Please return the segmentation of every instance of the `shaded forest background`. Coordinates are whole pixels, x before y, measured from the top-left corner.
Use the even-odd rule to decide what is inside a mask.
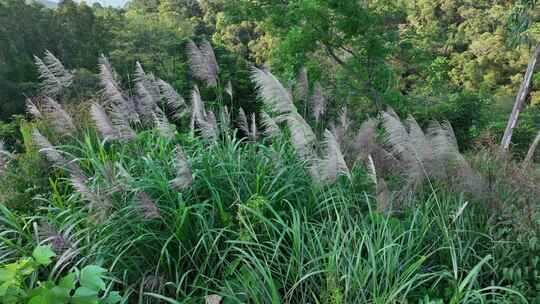
[[[94,91],[82,88],[99,87],[97,58],[101,54],[108,56],[120,75],[126,76],[132,73],[137,61],[182,92],[187,92],[193,82],[188,70],[185,46],[187,39],[207,38],[212,41],[223,70],[233,79],[244,79],[250,64],[269,67],[286,83],[294,83],[295,76],[302,67],[306,67],[313,80],[321,83],[330,102],[329,111],[335,115],[344,104],[359,120],[388,106],[392,107],[401,115],[413,114],[424,127],[432,119],[449,120],[453,125],[461,147],[465,149],[473,147],[476,141],[492,140],[498,142],[503,132],[530,55],[540,34],[540,10],[533,1],[410,0],[394,1],[362,1],[312,0],[308,1],[246,0],[153,0],[133,0],[121,9],[64,0],[53,10],[35,2],[28,4],[20,0],[0,0],[0,135],[15,147],[18,141],[17,120],[23,115],[25,98],[39,94],[38,72],[34,64],[34,55],[41,56],[48,49],[75,73],[73,103],[91,99]],[[518,154],[524,153],[540,127],[540,72],[533,76],[533,88],[514,134],[512,150]],[[250,108],[255,97],[252,86],[246,79],[245,83],[235,83],[237,97],[245,108]]]

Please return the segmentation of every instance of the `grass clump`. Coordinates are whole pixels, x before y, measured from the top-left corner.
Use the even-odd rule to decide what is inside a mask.
[[[196,76],[216,90],[216,102],[206,104],[196,87],[189,104],[170,86],[138,66],[134,92],[122,89],[111,65],[104,59],[100,60],[103,91],[89,110],[92,122],[73,120],[61,104],[51,99],[30,107],[35,118],[23,128],[26,150],[21,157],[41,153],[51,166],[42,174],[49,186],[33,196],[31,210],[1,204],[0,263],[6,264],[28,255],[36,245],[48,244],[57,256],[45,272],[53,279],[88,265],[100,265],[112,275],[114,290],[120,290],[124,303],[403,303],[526,303],[535,301],[537,275],[534,268],[538,260],[535,224],[516,217],[522,205],[511,200],[509,180],[499,176],[488,179],[494,160],[479,152],[470,159],[459,152],[450,124],[434,122],[425,134],[411,116],[403,123],[391,109],[355,127],[344,110],[336,123],[325,118],[319,93],[315,125],[297,112],[292,96],[269,71],[254,69],[252,74],[263,100],[260,111],[248,114],[238,109],[225,107],[225,89],[220,87],[217,63],[206,43],[191,48]],[[16,158],[8,160],[1,181],[16,184],[8,179],[25,164]],[[503,207],[504,201],[505,222],[491,206]],[[516,235],[529,229],[526,238]],[[532,196],[527,202],[535,207]]]

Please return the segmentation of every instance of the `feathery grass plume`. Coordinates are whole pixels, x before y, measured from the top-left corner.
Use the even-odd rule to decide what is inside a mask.
[[[350,126],[351,123],[348,116],[348,111],[347,107],[344,106],[340,111],[338,118],[338,125],[332,122],[330,124],[330,129],[336,138],[336,139],[340,145],[344,144],[347,138],[346,136],[347,136]]]
[[[190,126],[193,131],[196,124],[201,130],[202,136],[207,139],[213,141],[217,140],[219,133],[219,129],[215,115],[212,111],[206,112],[198,87],[195,85],[192,91],[192,116]]]
[[[135,82],[144,82],[148,80],[147,75],[142,67],[142,66],[139,61],[136,61],[135,66]]]
[[[155,77],[153,73],[148,73],[146,79],[147,80],[143,83],[152,96],[156,103],[157,104],[159,104],[161,97],[160,89],[159,87],[159,83],[156,77]]]
[[[127,118],[122,111],[122,110],[114,105],[112,105],[110,113],[111,115],[111,122],[115,130],[115,138],[121,141],[128,141],[136,137],[136,133],[131,127]]]
[[[32,117],[36,119],[40,119],[42,118],[42,114],[39,110],[35,104],[31,99],[27,98],[25,102],[25,104],[26,112]]]
[[[54,226],[47,222],[43,222],[37,225],[36,231],[37,229],[38,243],[41,244],[45,244],[49,245],[54,252],[59,256],[64,255],[68,250],[72,250],[76,248],[76,243],[74,236],[72,232],[74,226],[71,226],[63,232],[58,231]]]
[[[39,152],[43,154],[47,159],[50,162],[58,166],[65,166],[68,162],[60,153],[58,150],[56,150],[46,137],[41,134],[37,129],[33,129],[32,134],[32,139],[39,149]]]
[[[237,124],[239,129],[247,136],[250,135],[250,130],[248,122],[247,117],[244,110],[240,107],[239,111],[238,112]]]
[[[376,186],[377,184],[377,175],[374,161],[371,155],[369,153],[368,156],[366,160],[366,167],[368,168],[367,173],[368,176]]]
[[[340,175],[344,175],[351,179],[351,175],[343,156],[338,143],[334,135],[329,130],[325,130],[324,135],[324,144],[325,148],[324,157],[321,162],[321,177],[320,179],[323,183],[330,184],[334,183]]]
[[[366,159],[372,152],[374,150],[377,143],[376,140],[376,131],[378,120],[373,118],[369,118],[363,122],[360,126],[358,131],[354,137],[351,147],[352,152],[357,155],[357,159]]]
[[[137,92],[136,107],[137,112],[144,122],[148,122],[152,120],[152,114],[157,107],[157,103],[151,93],[144,84],[143,82],[136,82],[135,87]]]
[[[111,79],[114,85],[115,84],[116,85],[118,81],[119,76],[118,75],[112,66],[110,62],[107,57],[104,56],[104,54],[101,54],[98,59],[98,65],[100,69],[100,76],[103,78]]]
[[[6,168],[9,160],[12,156],[11,153],[6,150],[4,142],[1,139],[0,142],[0,177],[4,172],[4,171]]]
[[[113,205],[110,199],[94,192],[87,187],[88,178],[81,172],[76,172],[70,174],[69,180],[74,189],[80,194],[83,199],[89,203],[89,209],[93,213],[93,217],[99,220],[103,220]]]
[[[148,98],[147,100],[143,100],[146,106],[152,105],[154,109],[160,101],[161,95],[159,84],[155,77],[152,73],[146,73],[142,67],[142,66],[137,60],[136,65],[135,74],[136,92],[141,96],[146,96],[143,98]],[[144,105],[143,108],[144,111]]]
[[[108,102],[115,106],[123,116],[125,116],[126,120],[130,122],[139,122],[139,119],[135,104],[132,98],[125,96],[117,81],[118,77],[107,58],[102,55],[99,59],[100,75],[100,81],[103,88],[103,92]]]
[[[452,224],[456,222],[460,216],[464,213],[466,207],[468,206],[469,202],[467,201],[466,200],[455,213],[451,215],[452,220]]]
[[[309,92],[309,85],[307,69],[304,67],[302,67],[297,75],[296,80],[296,84],[294,93],[295,97],[299,99],[300,100],[306,100]]]
[[[205,297],[205,304],[220,304],[222,300],[222,297],[218,295],[214,294],[213,294]]]
[[[91,106],[90,111],[90,115],[96,126],[100,134],[104,140],[114,140],[118,139],[117,136],[117,132],[111,121],[103,108],[99,104],[94,102]]]
[[[206,63],[206,59],[205,59],[203,54],[199,47],[195,43],[195,42],[189,39],[186,45],[186,50],[188,57],[188,62],[194,76],[201,80],[206,81],[208,77],[207,72],[208,74],[208,67]]]
[[[433,152],[434,157],[440,162],[445,163],[455,160],[461,160],[461,156],[453,131],[448,123],[442,125],[436,121],[432,121],[429,126],[427,132],[428,134],[427,139],[428,139]]]
[[[372,158],[376,168],[380,171],[387,172],[395,172],[401,169],[401,164],[399,160],[382,146],[379,143],[375,142],[371,150],[370,154]]]
[[[198,118],[197,123],[201,131],[201,135],[206,139],[212,142],[213,142],[217,141],[219,134],[219,129],[216,118],[214,112],[210,111],[206,114],[206,119],[199,119]]]
[[[276,137],[280,135],[281,134],[281,130],[275,120],[271,117],[264,111],[260,113],[261,117],[261,124],[264,130],[262,135],[269,137]]]
[[[390,153],[398,159],[399,159],[404,175],[406,176],[407,182],[406,186],[402,188],[402,197],[403,197],[416,190],[424,181],[426,177],[423,160],[419,154],[413,146],[410,136],[405,127],[392,109],[387,112],[382,113],[383,123],[386,133],[386,144],[388,144],[390,148]]]
[[[485,194],[486,186],[480,175],[472,169],[469,163],[460,152],[454,132],[449,122],[446,121],[441,124],[435,121],[428,126],[428,139],[431,145],[434,157],[434,164],[430,172],[434,177],[438,178],[457,177],[461,190],[480,197]]]
[[[295,112],[293,112],[287,115],[287,121],[288,125],[291,135],[291,142],[296,152],[302,159],[306,161],[310,161],[314,160],[316,156],[315,147],[317,140],[315,135],[312,129],[300,115]]]
[[[155,127],[161,136],[165,138],[170,139],[174,138],[175,128],[175,126],[171,124],[164,113],[160,112],[156,113],[152,113],[153,116]]]
[[[243,109],[241,108],[240,107],[238,118],[238,126],[239,128],[250,140],[255,141],[257,140],[259,136],[256,121],[256,117],[255,113],[252,113],[251,118],[251,124],[248,123],[247,117]]]
[[[161,217],[159,210],[155,203],[151,198],[146,192],[136,192],[134,199],[135,207],[137,211],[138,211],[142,218],[151,220],[156,219],[162,218]]]
[[[45,56],[43,60],[36,56],[34,56],[35,64],[37,65],[39,73],[39,77],[42,81],[41,86],[42,90],[45,95],[56,97],[66,88],[72,84],[73,75],[65,69],[61,62],[49,51],[47,49]]]
[[[145,275],[142,280],[141,285],[141,286],[144,291],[158,292],[159,294],[163,290],[167,282],[166,278],[162,275]]]
[[[214,51],[210,43],[205,38],[201,43],[199,47],[203,55],[206,60],[208,68],[208,73],[213,76],[212,83],[211,87],[212,86],[217,85],[219,70],[219,65],[218,65]]]
[[[259,134],[256,121],[256,114],[254,113],[252,113],[251,118],[250,137],[251,140],[254,141],[258,140],[259,136]]]
[[[281,114],[285,114],[293,112],[296,112],[296,108],[293,103],[292,97],[289,91],[283,87],[283,86],[273,74],[266,70],[262,70],[252,66],[251,79],[255,83],[259,96],[272,111]]]
[[[319,82],[316,82],[313,93],[310,99],[311,103],[312,110],[312,114],[315,119],[317,123],[326,112],[327,101],[325,96],[324,95],[322,87]]]
[[[433,159],[433,155],[432,151],[431,146],[425,135],[423,131],[417,122],[412,115],[409,115],[406,121],[408,129],[409,137],[411,143],[413,148],[417,155],[416,157],[426,163],[431,161]]]
[[[379,178],[377,183],[376,184],[376,196],[377,208],[377,212],[382,213],[386,213],[390,212],[391,204],[391,195],[387,185],[384,179],[380,178]]]
[[[191,185],[193,181],[193,175],[185,154],[182,150],[180,146],[176,146],[175,151],[174,165],[175,171],[175,178],[170,181],[170,186],[175,189],[180,190],[184,189]]]
[[[394,112],[383,112],[382,115],[383,126],[384,126],[386,132],[386,136],[385,140],[388,145],[391,149],[391,153],[397,157],[408,166],[412,166],[414,164],[418,162],[416,155],[410,141],[408,132],[405,127]]]
[[[191,102],[192,108],[192,114],[191,123],[193,127],[198,120],[205,120],[206,118],[206,113],[205,109],[204,104],[201,97],[200,92],[197,85],[195,85],[193,89],[191,94],[192,98]]]
[[[105,185],[103,193],[109,196],[115,193],[120,192],[126,192],[128,191],[125,187],[119,180],[117,177],[117,171],[115,165],[111,161],[107,160],[102,165],[97,167],[95,171],[99,172],[105,181]]]
[[[289,114],[283,114],[272,117],[272,118],[276,124],[279,124],[288,122]]]
[[[232,101],[233,98],[233,91],[232,82],[229,80],[226,85],[224,91],[225,89],[225,91],[230,97]]]
[[[157,82],[160,90],[160,94],[161,98],[165,100],[167,106],[172,112],[173,118],[179,120],[187,114],[190,110],[182,96],[168,83],[162,80],[163,79],[158,79]]]
[[[340,111],[338,118],[339,119],[340,127],[344,130],[343,133],[345,133],[349,130],[351,123],[351,121],[348,114],[348,108],[345,106],[343,106]]]
[[[195,44],[192,40],[188,40],[186,47],[188,58],[189,66],[194,76],[198,79],[205,82],[208,87],[216,87],[218,80],[219,67],[216,60],[215,55],[211,46],[209,42],[205,40],[201,43],[200,47]]]
[[[66,70],[64,66],[59,59],[54,56],[49,50],[46,50],[45,55],[43,61],[47,66],[52,73],[53,73],[64,82],[66,87],[70,85],[72,81],[73,75],[67,70]]]
[[[70,115],[55,101],[49,97],[45,97],[42,106],[42,112],[48,122],[58,134],[65,135],[69,134],[75,130],[75,126]]]

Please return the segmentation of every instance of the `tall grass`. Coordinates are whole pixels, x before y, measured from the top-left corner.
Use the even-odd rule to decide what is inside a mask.
[[[348,142],[352,130],[345,111],[333,132],[321,128],[314,131],[296,109],[290,94],[269,71],[254,69],[254,78],[270,114],[263,112],[263,127],[272,126],[259,139],[254,114],[245,139],[229,127],[231,118],[227,109],[205,109],[200,92],[194,88],[191,109],[171,87],[163,84],[137,66],[137,96],[131,96],[119,87],[116,75],[106,60],[102,59],[105,108],[94,103],[89,111],[97,127],[84,123],[75,125],[58,102],[50,100],[45,116],[57,117],[55,124],[40,120],[29,124],[42,130],[46,137],[26,126],[27,156],[41,151],[53,165],[47,175],[49,189],[33,197],[37,209],[27,212],[0,205],[0,264],[29,254],[36,244],[50,244],[59,256],[46,275],[55,278],[75,267],[96,263],[109,269],[116,288],[123,290],[124,303],[202,303],[212,295],[226,303],[525,303],[535,298],[537,274],[531,266],[538,262],[538,245],[528,239],[508,240],[519,230],[512,224],[501,230],[485,195],[477,195],[469,185],[482,184],[467,159],[459,153],[451,126],[434,123],[426,136],[412,118],[404,125],[393,111],[383,113],[387,136],[382,143],[377,137],[377,122],[374,118],[354,136],[360,148]],[[208,44],[190,44],[190,53],[194,58],[196,75],[212,87],[220,87],[216,59],[208,60]],[[191,112],[190,132],[177,132],[185,122],[174,125],[168,121],[162,100],[174,105],[174,115],[186,110]],[[317,84],[317,123],[323,127],[322,88]],[[472,162],[482,172],[491,167],[488,160]],[[456,171],[446,171],[445,159],[456,163]],[[508,273],[514,267],[528,270],[526,275]],[[62,128],[66,121],[70,122],[66,132],[50,132]],[[163,87],[167,88],[166,99],[159,95]],[[394,191],[387,193],[385,178]],[[497,191],[488,179],[487,189]],[[16,161],[6,170],[17,170]],[[458,187],[449,186],[457,177]],[[219,121],[212,110],[220,110]]]
[[[120,145],[102,143],[90,133],[80,142],[67,146],[83,170],[90,174],[90,188],[97,189],[106,185],[110,172],[128,188],[147,193],[160,209],[161,218],[147,221],[137,213],[132,194],[112,193],[115,205],[107,217],[98,223],[78,193],[72,190],[64,177],[51,181],[51,195],[40,199],[42,208],[35,216],[19,216],[2,207],[2,261],[6,261],[29,252],[36,242],[43,223],[47,222],[70,243],[53,268],[53,276],[73,266],[95,263],[107,266],[125,292],[125,299],[137,302],[157,302],[166,297],[170,303],[188,303],[200,301],[208,294],[218,294],[231,303],[399,303],[442,300],[449,303],[503,301],[509,298],[519,303],[521,297],[499,287],[502,282],[497,272],[494,248],[501,247],[489,236],[488,215],[479,205],[469,205],[458,214],[465,201],[462,197],[442,192],[433,192],[408,204],[412,206],[398,218],[377,213],[369,178],[359,167],[353,174],[353,184],[345,176],[334,185],[321,187],[313,183],[304,165],[284,138],[277,138],[269,145],[250,143],[230,137],[212,146],[182,135],[172,141],[159,136],[156,131],[144,131],[131,143]],[[194,177],[192,186],[180,192],[171,189],[168,183],[174,176],[173,165],[176,140],[180,143],[189,160]]]

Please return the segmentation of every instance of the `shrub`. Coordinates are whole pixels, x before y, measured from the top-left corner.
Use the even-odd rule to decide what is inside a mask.
[[[6,304],[26,303],[33,304],[61,303],[90,304],[95,303],[112,304],[120,302],[121,298],[118,292],[105,292],[103,296],[98,294],[106,289],[106,284],[104,274],[106,270],[98,266],[90,265],[83,268],[79,271],[71,272],[58,280],[58,283],[50,279],[42,282],[35,277],[42,267],[47,267],[51,262],[55,254],[50,247],[43,246],[39,246],[34,249],[31,257],[24,257],[13,263],[4,265],[0,265],[0,300]]]

